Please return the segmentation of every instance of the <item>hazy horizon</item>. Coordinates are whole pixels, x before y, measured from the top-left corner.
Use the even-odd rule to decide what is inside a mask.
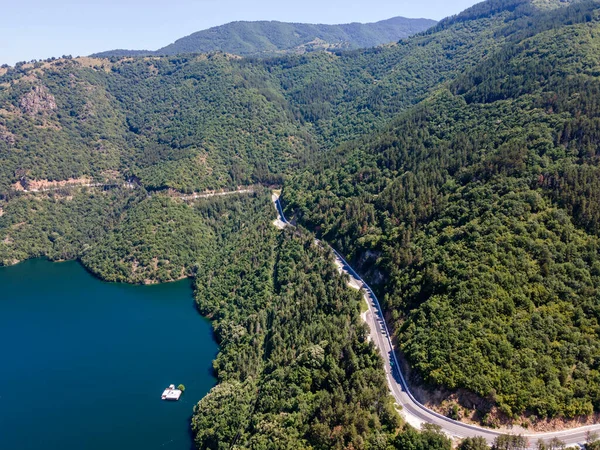
[[[251,4],[238,0],[174,0],[166,8],[164,2],[133,0],[107,0],[101,3],[76,2],[72,0],[58,0],[50,4],[42,0],[25,0],[5,6],[3,13],[5,26],[0,30],[0,63],[13,65],[17,62],[68,55],[79,56],[115,49],[155,50],[195,32],[236,21],[272,21],[331,24],[376,22],[398,16],[439,20],[450,15],[456,14],[479,1],[477,0],[424,0],[417,4],[408,1],[374,0],[367,2],[334,0],[326,3],[308,0],[300,4],[284,4],[271,0],[259,0]]]

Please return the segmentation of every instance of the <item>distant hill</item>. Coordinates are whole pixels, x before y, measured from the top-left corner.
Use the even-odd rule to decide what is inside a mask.
[[[93,57],[128,56],[171,55],[189,53],[203,53],[218,51],[244,56],[255,55],[263,55],[267,56],[285,53],[304,53],[310,51],[336,48],[353,49],[371,47],[397,41],[423,31],[435,25],[437,21],[426,19],[411,19],[399,17],[368,24],[355,23],[339,25],[321,25],[279,22],[275,21],[235,22],[197,32],[182,38],[167,46],[155,51],[145,50],[124,50],[120,49],[97,53]]]

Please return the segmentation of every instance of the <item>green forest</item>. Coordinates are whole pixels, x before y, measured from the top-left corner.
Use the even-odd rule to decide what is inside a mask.
[[[197,305],[201,313],[212,319],[221,350],[213,365],[220,383],[195,407],[192,425],[197,447],[201,449],[251,448],[256,449],[308,448],[321,449],[369,448],[376,449],[405,449],[407,440],[424,449],[451,450],[450,440],[434,427],[419,433],[407,425],[397,434],[402,424],[388,392],[381,361],[373,344],[367,340],[368,330],[359,317],[361,295],[347,288],[345,279],[336,272],[331,251],[315,244],[312,234],[289,229],[279,232],[272,224],[274,208],[266,197],[253,203],[223,229],[220,239],[226,239],[195,280]],[[224,212],[212,207],[210,215],[215,217]]]
[[[600,5],[594,0],[487,0],[419,34],[385,47],[347,51],[340,50],[266,58],[241,58],[223,53],[97,58],[59,58],[0,68],[0,265],[10,265],[29,258],[77,259],[96,276],[109,281],[150,284],[193,277],[198,311],[212,320],[220,351],[213,365],[219,384],[195,406],[192,429],[197,448],[450,449],[451,441],[435,426],[418,431],[401,420],[386,385],[382,359],[367,338],[368,331],[360,318],[361,298],[336,271],[330,249],[313,244],[316,235],[345,255],[377,291],[412,386],[465,399],[447,413],[493,427],[509,423],[529,426],[549,420],[577,421],[600,411]],[[271,190],[280,187],[286,213],[299,227],[277,231]],[[187,202],[184,194],[253,185],[252,192]],[[493,448],[525,448],[522,438],[500,437]],[[482,440],[468,439],[459,448],[484,448]]]

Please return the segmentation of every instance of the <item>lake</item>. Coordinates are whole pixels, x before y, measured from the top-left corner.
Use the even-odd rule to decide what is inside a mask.
[[[212,335],[211,324],[195,310],[190,280],[155,286],[134,286],[101,282],[92,276],[77,262],[53,263],[42,260],[31,260],[12,267],[0,268],[0,339],[2,352],[0,366],[0,450],[137,449],[168,449],[189,450],[192,446],[189,423],[193,407],[216,383],[210,367],[218,349]],[[187,388],[179,402],[161,401],[161,394],[168,385],[183,383]]]

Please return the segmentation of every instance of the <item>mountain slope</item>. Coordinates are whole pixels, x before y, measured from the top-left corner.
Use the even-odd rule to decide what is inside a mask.
[[[19,66],[9,70],[0,79],[0,192],[5,193],[18,181],[91,177],[101,181],[116,175],[121,178],[135,176],[149,189],[173,188],[190,191],[260,182],[280,182],[283,176],[307,164],[321,151],[377,129],[395,115],[423,98],[431,88],[472,66],[504,39],[494,37],[494,30],[508,20],[508,15],[501,13],[455,24],[430,34],[416,36],[402,43],[380,48],[350,52],[324,53],[249,61],[222,54],[214,54],[183,57],[142,57],[113,60],[84,58],[59,60]]]
[[[360,263],[380,289],[400,346],[414,371],[414,382],[450,389],[465,406],[476,409],[474,419],[492,425],[503,419],[519,419],[524,416],[571,419],[600,411],[600,345],[598,324],[600,281],[598,185],[598,131],[600,75],[600,6],[589,1],[541,15],[526,15],[497,33],[507,37],[508,44],[392,122],[386,129],[326,156],[323,169],[316,166],[287,182],[283,194],[289,212]],[[443,413],[453,411],[451,402],[437,405]]]
[[[276,21],[234,22],[194,33],[156,51],[115,50],[97,53],[92,57],[170,55],[197,53],[207,53],[217,51],[244,56],[259,55],[267,56],[285,53],[302,53],[313,50],[328,49],[352,49],[372,47],[397,41],[423,31],[437,23],[431,19],[409,19],[400,17],[367,24],[357,23],[335,25],[288,23]]]

